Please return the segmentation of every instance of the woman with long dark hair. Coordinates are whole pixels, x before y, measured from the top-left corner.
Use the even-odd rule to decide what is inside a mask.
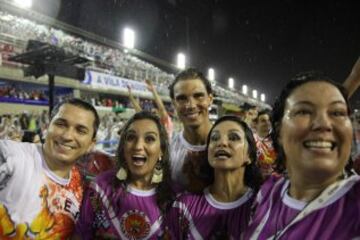
[[[272,119],[272,138],[278,155],[276,160],[277,170],[283,173],[282,177],[271,177],[261,188],[256,202],[257,208],[251,224],[246,232],[244,239],[354,239],[360,237],[360,176],[351,173],[349,163],[352,140],[352,125],[349,117],[351,112],[348,101],[348,96],[343,87],[333,82],[327,77],[318,73],[311,72],[299,75],[285,86],[275,104]]]
[[[261,181],[261,175],[256,166],[256,147],[252,133],[247,124],[235,116],[224,116],[216,121],[209,133],[207,140],[206,150],[207,154],[207,165],[201,172],[209,178],[210,185],[200,194],[189,193],[185,193],[178,198],[174,203],[169,218],[171,222],[169,224],[171,231],[174,235],[175,239],[239,239],[247,224],[250,217],[252,201],[256,192],[260,185]]]
[[[95,181],[91,183],[83,201],[80,213],[80,217],[76,229],[77,237],[83,239],[156,239],[163,234],[163,217],[172,202],[173,196],[170,184],[170,176],[168,142],[166,131],[157,117],[148,112],[138,112],[126,123],[121,132],[121,136],[117,154],[118,167],[116,171],[112,171],[106,172],[98,176]]]

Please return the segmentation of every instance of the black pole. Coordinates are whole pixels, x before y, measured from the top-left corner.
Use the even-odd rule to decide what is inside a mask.
[[[49,98],[49,103],[48,101],[49,107],[49,117],[51,113],[54,106],[54,75],[52,74],[48,74],[49,80],[48,84]]]

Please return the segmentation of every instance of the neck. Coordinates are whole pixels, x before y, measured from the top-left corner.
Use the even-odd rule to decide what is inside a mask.
[[[313,180],[308,178],[305,180],[304,178],[300,179],[298,179],[294,177],[290,177],[290,180],[289,195],[294,198],[301,201],[308,202],[313,200],[321,194],[323,190],[324,190],[333,183],[337,181],[339,178],[339,176],[336,176],[329,179],[329,178],[326,179],[321,181],[317,180]]]
[[[239,181],[239,176],[244,176],[244,168],[231,171],[225,171],[215,170],[214,177],[214,183],[210,187],[210,192],[217,201],[224,202],[231,202],[235,201],[244,195],[248,188],[243,181]]]
[[[262,138],[264,138],[268,136],[269,134],[269,132],[264,132],[258,131],[258,135]]]
[[[184,126],[184,131],[183,135],[186,141],[193,145],[202,145],[206,144],[207,136],[210,130],[212,125],[210,121],[208,119],[208,121],[195,128],[194,127]]]
[[[45,149],[43,147],[43,156],[46,163],[51,172],[52,172],[59,177],[64,178],[69,178],[70,176],[70,172],[73,166],[73,164],[69,165],[63,164],[63,163],[49,158]]]
[[[132,186],[136,188],[136,189],[145,190],[149,190],[153,188],[154,188],[154,184],[151,183],[151,178],[147,179],[148,178],[133,178],[135,179],[131,179],[130,184]]]

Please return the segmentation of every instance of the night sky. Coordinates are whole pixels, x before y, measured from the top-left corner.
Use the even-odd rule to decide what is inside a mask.
[[[216,70],[216,81],[226,84],[229,77],[235,78],[235,88],[240,90],[243,83],[267,95],[267,102],[271,104],[283,85],[298,72],[313,70],[322,70],[336,81],[341,82],[345,79],[351,68],[360,54],[360,8],[356,1],[297,1],[293,0],[271,1],[251,1],[181,0],[66,0],[61,1],[49,0],[39,0],[34,3],[33,9],[49,15],[68,23],[105,37],[121,42],[121,31],[127,25],[136,31],[136,48],[153,56],[175,63],[177,52],[182,51],[189,57],[190,65],[198,68],[206,73],[209,66]],[[360,101],[360,90],[351,101]]]

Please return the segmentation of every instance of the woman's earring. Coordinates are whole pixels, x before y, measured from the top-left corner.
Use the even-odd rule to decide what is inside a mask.
[[[116,175],[116,176],[119,180],[123,181],[127,179],[127,170],[126,172],[125,168],[121,167],[118,171]]]
[[[160,157],[155,166],[154,172],[151,180],[151,183],[158,183],[162,182],[163,178],[163,170],[161,164],[161,157]]]

